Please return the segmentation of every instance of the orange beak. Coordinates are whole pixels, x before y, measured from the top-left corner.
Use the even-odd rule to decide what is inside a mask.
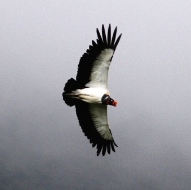
[[[115,106],[116,107],[118,103],[117,101],[113,101],[113,106]]]

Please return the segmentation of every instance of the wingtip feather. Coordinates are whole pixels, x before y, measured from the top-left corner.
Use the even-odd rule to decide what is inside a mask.
[[[120,34],[117,39],[115,43],[113,48],[115,52],[115,50],[119,42],[122,35],[123,34]]]
[[[96,30],[98,39],[101,43],[102,42],[102,38],[98,29],[98,27]]]
[[[102,26],[102,31],[103,43],[106,44],[107,44],[105,30],[103,23]]]
[[[111,39],[111,26],[110,23],[108,29],[107,42],[107,46],[110,47]]]

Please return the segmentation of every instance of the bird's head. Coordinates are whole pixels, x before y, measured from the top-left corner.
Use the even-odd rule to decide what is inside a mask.
[[[117,105],[117,101],[113,100],[108,94],[105,94],[103,95],[101,100],[102,104],[107,105],[111,105],[116,107]]]

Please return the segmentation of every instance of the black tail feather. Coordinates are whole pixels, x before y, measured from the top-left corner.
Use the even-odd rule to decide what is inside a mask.
[[[65,85],[64,90],[65,93],[69,93],[76,90],[76,88],[77,90],[79,86],[77,82],[72,78],[70,79],[69,79]]]
[[[80,85],[79,85],[75,79],[71,78],[72,79],[69,79],[65,85],[64,90],[63,94],[62,92],[63,99],[68,106],[72,106],[76,104],[79,100],[78,100],[74,98],[72,98],[74,97],[66,94],[72,93],[71,92],[76,90],[77,89],[81,89]]]
[[[71,107],[75,105],[76,105],[79,100],[71,97],[67,97],[64,92],[63,95],[63,99],[67,105]]]

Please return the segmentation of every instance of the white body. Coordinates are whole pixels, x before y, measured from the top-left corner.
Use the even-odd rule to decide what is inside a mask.
[[[103,88],[91,87],[93,88],[89,87],[91,88],[78,89],[75,91],[74,92],[74,93],[76,97],[77,98],[82,100],[83,101],[90,103],[102,103],[101,100],[102,96],[105,94],[109,94],[108,90]]]

